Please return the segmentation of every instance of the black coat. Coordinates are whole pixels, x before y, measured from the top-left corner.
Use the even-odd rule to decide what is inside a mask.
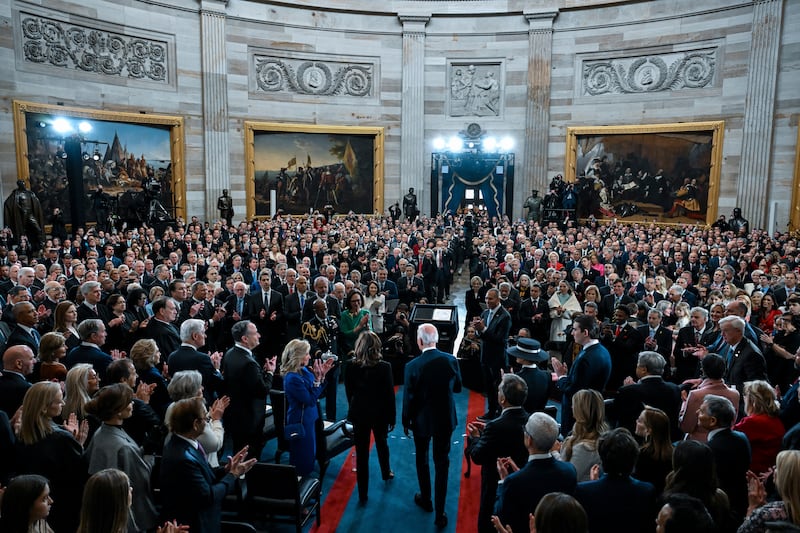
[[[679,387],[673,383],[665,382],[661,376],[649,376],[634,384],[622,387],[614,400],[614,410],[617,416],[618,426],[627,428],[634,435],[636,420],[645,406],[655,407],[663,411],[669,418],[670,423],[671,441],[681,440],[682,436],[679,427],[679,413],[682,403]]]
[[[751,449],[748,439],[743,433],[726,428],[715,434],[708,444],[714,455],[719,486],[728,496],[732,510],[739,519],[743,518],[748,505],[748,488],[746,474],[749,468],[751,459]]]
[[[180,371],[195,370],[201,373],[202,378],[203,392],[206,403],[210,406],[217,397],[223,393],[224,381],[223,376],[214,366],[209,355],[201,352],[191,346],[185,345],[181,345],[179,348],[170,354],[167,361],[169,370],[172,375]]]
[[[384,361],[379,361],[375,367],[365,367],[355,364],[350,364],[345,375],[345,389],[349,405],[348,419],[355,424],[366,424],[370,426],[380,424],[391,426],[395,425],[396,417],[395,395],[391,365]]]
[[[241,348],[234,346],[223,357],[222,367],[227,393],[231,400],[224,417],[225,428],[233,435],[251,435],[262,430],[265,418],[266,400],[272,385],[272,375],[262,370],[254,358]]]

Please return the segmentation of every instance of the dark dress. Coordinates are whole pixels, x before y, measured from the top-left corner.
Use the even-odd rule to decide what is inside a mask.
[[[638,480],[651,483],[655,488],[657,494],[661,494],[664,489],[666,481],[666,476],[671,472],[672,468],[671,458],[664,460],[660,460],[655,457],[651,448],[642,448],[638,457],[632,476]]]

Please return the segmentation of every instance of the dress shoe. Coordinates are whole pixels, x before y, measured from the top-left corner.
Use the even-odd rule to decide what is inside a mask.
[[[496,417],[491,413],[488,412],[476,418],[480,421],[483,422],[487,422],[492,420]]]
[[[395,476],[393,471],[390,470],[387,475],[384,475],[383,478],[384,482],[385,481],[389,480],[394,479]]]
[[[435,526],[439,529],[442,529],[446,527],[448,523],[448,519],[446,513],[443,513],[437,517],[434,522]]]
[[[433,506],[431,500],[424,500],[419,492],[414,495],[414,500],[415,504],[427,512],[433,512]]]

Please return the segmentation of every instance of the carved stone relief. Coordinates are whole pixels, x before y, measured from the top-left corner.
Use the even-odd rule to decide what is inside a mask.
[[[502,100],[501,74],[503,69],[501,63],[457,63],[451,62],[448,69],[449,89],[449,116],[453,117],[470,116],[499,116],[501,112]]]
[[[254,68],[256,92],[281,93],[292,93],[301,95],[322,96],[371,97],[374,93],[374,80],[375,68],[374,64],[351,61],[326,61],[310,59],[302,59],[254,54],[252,64]]]
[[[48,18],[34,14],[20,12],[23,43],[22,44],[24,61],[35,64],[40,64],[67,69],[71,69],[103,75],[157,82],[167,84],[168,61],[167,52],[169,43],[148,38],[130,36],[118,33]]]
[[[717,48],[703,50],[658,54],[627,58],[582,61],[582,95],[591,96],[610,94],[629,94],[702,88],[713,86],[717,56]]]

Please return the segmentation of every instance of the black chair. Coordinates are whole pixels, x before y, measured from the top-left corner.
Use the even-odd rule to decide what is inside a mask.
[[[272,416],[277,444],[274,462],[280,464],[280,459],[283,453],[289,451],[289,444],[285,437],[284,432],[286,416],[285,393],[281,390],[271,389],[269,393],[272,410]]]
[[[295,523],[297,533],[301,533],[302,529],[315,514],[317,527],[321,522],[321,484],[319,480],[311,477],[298,478],[295,466],[264,463],[256,463],[247,475],[248,494],[246,503],[249,517],[254,521]]]

